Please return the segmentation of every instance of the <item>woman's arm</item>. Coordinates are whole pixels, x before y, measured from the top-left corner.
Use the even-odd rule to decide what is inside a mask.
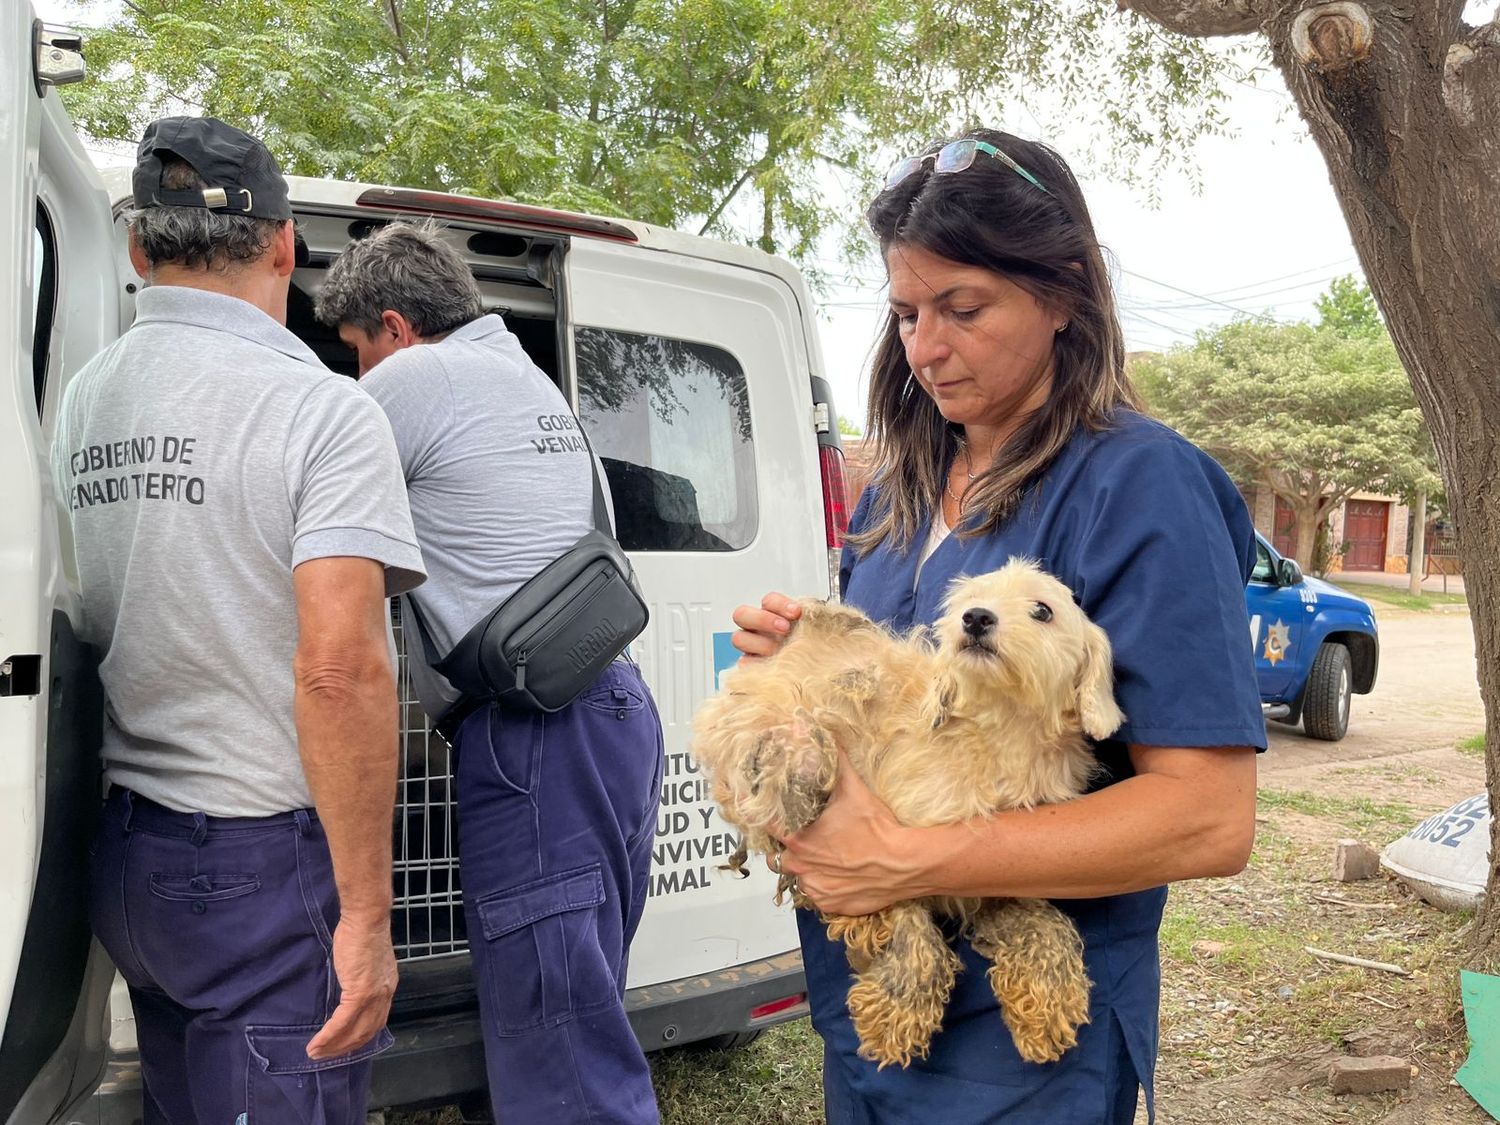
[[[1235,874],[1245,866],[1254,840],[1256,757],[1250,748],[1189,749],[1130,745],[1136,776],[1072,801],[933,828],[905,828],[844,762],[834,795],[820,819],[787,839],[780,869],[797,875],[800,887],[824,913],[855,915],[870,913],[900,900],[937,895],[992,897],[1087,898],[1136,891],[1184,879]]]

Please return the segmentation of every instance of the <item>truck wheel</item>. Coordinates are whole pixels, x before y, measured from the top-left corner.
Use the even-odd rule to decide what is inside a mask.
[[[1304,694],[1303,719],[1305,733],[1312,738],[1328,741],[1340,741],[1347,733],[1352,693],[1352,679],[1348,649],[1340,643],[1324,643],[1320,647],[1309,674]]]

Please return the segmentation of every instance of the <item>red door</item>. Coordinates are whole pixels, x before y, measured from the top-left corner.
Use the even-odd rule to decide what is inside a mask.
[[[1273,526],[1272,546],[1282,557],[1295,557],[1296,516],[1288,502],[1281,496],[1277,494]]]
[[[1389,502],[1350,500],[1345,505],[1344,539],[1348,544],[1343,562],[1344,569],[1351,571],[1380,571],[1384,569]]]

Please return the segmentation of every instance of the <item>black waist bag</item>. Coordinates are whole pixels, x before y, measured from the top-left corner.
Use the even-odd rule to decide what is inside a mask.
[[[591,451],[594,528],[471,628],[443,659],[435,660],[427,630],[419,624],[430,665],[466,696],[550,714],[566,707],[578,698],[645,627],[649,616],[625,552],[608,532],[610,525]]]

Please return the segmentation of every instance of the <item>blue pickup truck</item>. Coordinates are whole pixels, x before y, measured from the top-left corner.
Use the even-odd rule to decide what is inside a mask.
[[[1347,733],[1352,693],[1368,694],[1375,684],[1379,654],[1377,626],[1368,603],[1316,578],[1305,577],[1296,561],[1281,557],[1264,539],[1257,535],[1257,558],[1247,589],[1250,631],[1265,717],[1294,725],[1300,720],[1308,737],[1337,742]]]

